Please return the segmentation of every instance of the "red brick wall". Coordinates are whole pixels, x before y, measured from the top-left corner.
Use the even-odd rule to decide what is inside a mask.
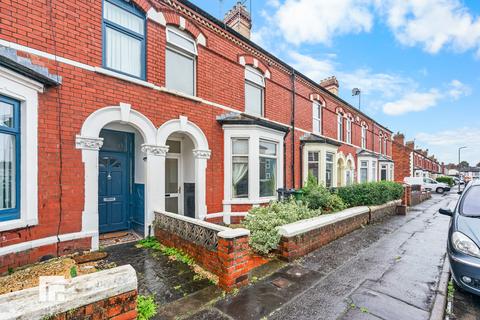
[[[167,121],[183,115],[200,127],[207,136],[212,155],[207,165],[207,202],[208,213],[223,212],[223,132],[215,117],[228,111],[201,103],[69,65],[19,51],[18,54],[48,68],[51,74],[59,74],[62,78],[62,85],[57,88],[47,88],[44,93],[39,95],[39,120],[38,144],[39,150],[38,197],[39,225],[24,229],[0,232],[0,247],[56,235],[59,229],[60,234],[81,231],[81,222],[84,203],[84,171],[80,150],[75,149],[75,135],[79,133],[84,120],[96,110],[122,102],[131,103],[132,108],[142,113],[158,127]],[[102,0],[46,1],[29,1],[12,0],[0,2],[0,38],[95,67],[102,67]],[[238,56],[252,54],[245,46],[227,39],[198,21],[185,16],[188,31],[195,35],[201,32],[207,40],[207,47],[198,46],[197,76],[197,96],[242,111],[244,110],[244,67],[238,63]],[[312,130],[310,94],[317,93],[325,103],[323,127],[323,134],[336,140],[337,134],[336,110],[340,106],[347,112],[367,123],[370,131],[367,137],[369,150],[373,147],[371,135],[379,134],[372,121],[299,77],[295,82],[296,127],[308,131]],[[289,125],[291,121],[292,85],[289,70],[259,54],[255,57],[270,70],[271,78],[266,80],[265,97],[265,117]],[[147,81],[159,86],[165,86],[165,27],[147,19]],[[295,134],[294,180],[291,171],[292,152],[290,135],[286,139],[286,170],[285,183],[287,187],[301,187],[299,138],[305,133],[297,130]],[[150,1],[161,10],[169,22],[179,23],[179,12],[165,7],[164,2]],[[361,145],[359,123],[354,123],[353,128],[353,144]],[[150,6],[146,0],[132,0],[146,11]]]
[[[125,293],[87,305],[63,313],[57,314],[47,319],[58,320],[92,319],[125,320],[133,320],[137,319],[137,291],[132,291]]]
[[[399,141],[394,141],[392,145],[393,153],[393,159],[395,163],[395,168],[394,173],[396,182],[403,183],[405,177],[412,176],[410,171],[411,167],[411,157],[410,157],[412,150],[407,147]]]
[[[0,274],[7,272],[11,268],[13,269],[25,265],[34,263],[40,261],[42,257],[57,256],[57,252],[61,255],[70,254],[76,252],[80,252],[91,249],[91,238],[85,238],[76,240],[62,242],[58,244],[51,244],[31,249],[26,251],[22,251],[1,256],[0,257]]]

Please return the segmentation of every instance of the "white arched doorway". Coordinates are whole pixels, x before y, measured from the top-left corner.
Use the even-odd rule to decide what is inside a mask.
[[[145,180],[144,219],[144,234],[148,235],[150,227],[154,218],[154,211],[158,206],[158,200],[161,195],[160,190],[155,182],[155,176],[158,180],[157,168],[159,165],[162,148],[159,148],[156,143],[156,136],[157,130],[151,121],[138,111],[132,110],[130,104],[122,103],[118,106],[111,106],[100,109],[92,113],[85,121],[82,127],[80,134],[76,136],[76,148],[82,150],[82,160],[84,164],[85,185],[84,204],[84,210],[82,216],[82,231],[94,234],[92,238],[92,250],[98,249],[99,236],[99,152],[105,140],[99,136],[103,129],[114,124],[121,128],[126,128],[131,127],[133,132],[138,132],[140,139],[143,143],[139,147],[146,157],[142,157]]]
[[[157,136],[157,142],[160,147],[164,148],[165,152],[160,160],[159,166],[160,176],[165,177],[166,173],[166,168],[170,159],[175,159],[175,157],[169,156],[173,153],[169,146],[173,146],[175,141],[179,141],[183,144],[179,148],[180,151],[175,153],[178,159],[183,160],[183,166],[179,171],[179,176],[185,176],[187,171],[191,172],[194,189],[194,217],[201,220],[205,218],[207,212],[206,201],[206,171],[207,161],[210,157],[211,152],[209,148],[208,141],[204,133],[198,126],[191,122],[184,116],[180,116],[179,119],[174,119],[166,122],[158,129]],[[165,178],[160,185],[160,193],[163,195],[159,203],[159,210],[166,211],[166,195],[171,195],[166,188]],[[182,181],[176,183],[180,186],[179,190],[187,189]],[[191,147],[184,147],[183,142],[187,142],[184,145],[191,144]],[[191,165],[185,165],[188,160]],[[179,195],[183,192],[179,191]],[[172,200],[168,197],[168,201]]]

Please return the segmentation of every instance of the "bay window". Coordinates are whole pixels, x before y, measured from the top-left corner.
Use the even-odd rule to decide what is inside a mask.
[[[264,90],[265,84],[264,77],[257,69],[247,66],[245,69],[245,112],[256,115],[260,116],[264,116]]]
[[[319,176],[320,178],[319,169],[319,152],[314,152],[310,151],[309,153],[308,151],[308,174],[314,177],[315,177],[317,184],[319,181]]]
[[[0,221],[6,221],[20,218],[20,197],[19,193],[20,187],[20,115],[19,111],[20,105],[18,101],[2,96],[0,96]]]
[[[249,143],[248,139],[232,139],[232,198],[248,198],[248,181],[248,163],[249,165],[248,156],[248,145]]]
[[[361,161],[360,170],[360,181],[361,183],[365,183],[368,182],[368,161]]]
[[[330,152],[327,152],[326,154],[325,161],[326,159],[325,166],[326,164],[325,171],[325,184],[327,188],[329,188],[333,186],[333,172],[334,158],[334,154]]]
[[[260,176],[259,183],[260,193],[260,197],[270,197],[275,196],[276,190],[276,183],[277,161],[277,144],[275,143],[263,140],[260,140],[260,146],[259,151],[260,157],[259,161],[260,167]]]
[[[312,118],[313,128],[313,132],[316,133],[321,134],[322,128],[322,106],[319,101],[314,101],[313,103]]]
[[[104,0],[103,11],[103,63],[104,67],[131,76],[143,79],[145,78],[145,15],[131,3],[121,0]]]
[[[166,34],[167,38],[166,59],[166,86],[167,88],[193,96],[195,95],[196,61],[197,51],[196,43],[190,35],[178,29],[171,27],[167,27]]]
[[[339,113],[337,117],[337,125],[338,139],[339,141],[343,141],[344,139],[344,130],[343,119],[343,115]]]

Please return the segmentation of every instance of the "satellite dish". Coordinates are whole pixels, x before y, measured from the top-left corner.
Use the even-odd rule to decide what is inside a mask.
[[[360,95],[361,92],[359,88],[355,88],[353,89],[352,90],[352,96],[355,96]]]

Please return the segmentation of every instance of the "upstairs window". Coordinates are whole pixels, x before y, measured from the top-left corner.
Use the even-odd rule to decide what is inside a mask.
[[[321,134],[322,128],[322,106],[319,101],[314,101],[313,104],[312,114],[313,132],[316,133]]]
[[[339,113],[337,117],[337,122],[338,140],[340,141],[344,141],[344,130],[343,119],[343,115]]]
[[[143,79],[145,78],[145,15],[138,9],[134,5],[123,0],[105,0],[103,8],[103,64],[105,68],[111,69],[121,73]]]
[[[352,122],[350,118],[347,118],[346,123],[346,132],[347,130],[346,142],[350,144],[352,143]]]
[[[361,145],[362,149],[366,149],[367,145],[367,128],[364,126],[362,126],[361,133]]]
[[[383,145],[382,140],[383,140],[381,134],[379,137],[379,153],[382,154],[383,152],[382,147],[383,149]]]
[[[385,154],[389,153],[387,151],[387,140],[388,139],[384,138],[383,143],[383,150],[384,154]]]
[[[245,69],[245,112],[252,114],[262,116],[264,115],[264,94],[265,82],[264,77],[257,69],[247,66]]]
[[[168,27],[166,33],[167,37],[166,60],[166,87],[170,89],[190,95],[195,96],[196,63],[197,49],[196,42],[186,33],[173,27]]]
[[[19,112],[20,105],[18,101],[2,96],[0,96],[0,187],[0,221],[6,221],[20,218],[20,197],[19,193],[20,189],[20,110]]]

